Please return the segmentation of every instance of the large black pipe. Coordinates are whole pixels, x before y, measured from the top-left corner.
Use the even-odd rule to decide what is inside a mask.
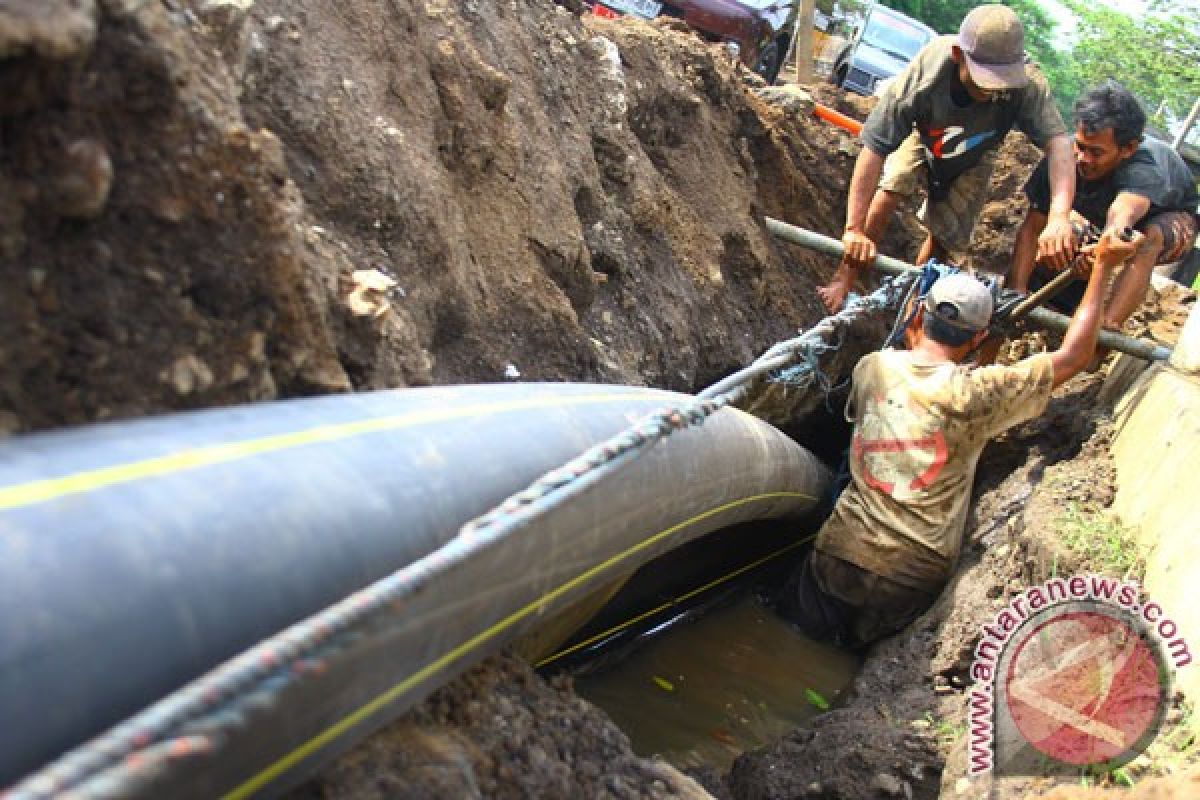
[[[0,784],[10,783],[265,638],[412,562],[436,552],[463,524],[643,414],[688,399],[671,393],[624,387],[554,384],[518,384],[410,390],[318,398],[161,417],[15,438],[0,445]],[[676,433],[577,499],[455,569],[412,601],[400,633],[356,645],[320,680],[285,693],[275,708],[231,733],[221,753],[146,789],[147,796],[245,796],[312,767],[463,668],[568,603],[678,544],[732,522],[804,511],[822,491],[826,472],[807,452],[761,421],[727,408],[698,428]]]

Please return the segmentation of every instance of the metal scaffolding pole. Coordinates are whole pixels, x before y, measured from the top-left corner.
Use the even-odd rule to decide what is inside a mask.
[[[768,217],[766,221],[767,230],[777,237],[839,259],[844,254],[844,246],[839,240]],[[1110,330],[1102,329],[1098,337],[1098,344],[1148,361],[1167,361],[1171,354],[1171,349],[1156,343],[1127,336]],[[1071,322],[1069,317],[1045,308],[1035,308],[1027,315],[1030,321],[1044,328],[1065,332]],[[872,266],[889,275],[920,269],[910,263],[879,254]]]

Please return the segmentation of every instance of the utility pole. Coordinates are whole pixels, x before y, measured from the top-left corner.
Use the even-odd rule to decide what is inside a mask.
[[[1185,140],[1192,127],[1200,114],[1200,97],[1198,97],[1178,133],[1172,144],[1173,147],[1176,151],[1180,151]]]
[[[813,77],[813,39],[815,0],[800,0],[800,10],[796,19],[792,46],[792,50],[795,56],[796,72],[796,82],[805,85],[812,83]]]

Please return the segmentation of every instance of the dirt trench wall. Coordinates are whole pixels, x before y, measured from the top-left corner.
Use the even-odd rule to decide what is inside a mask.
[[[276,2],[271,0],[13,0],[0,6],[0,344],[0,434],[97,420],[353,389],[506,379],[597,380],[689,389],[706,384],[823,315],[812,286],[834,266],[823,258],[777,247],[762,227],[765,213],[832,234],[842,214],[850,157],[829,146],[830,134],[820,124],[767,106],[747,92],[724,50],[666,29],[583,22],[550,2],[471,0],[457,4],[370,0]],[[594,796],[690,796],[697,789],[671,770],[643,765],[603,715],[573,704],[565,724],[594,730],[574,752],[559,752],[556,726],[528,726],[537,746],[513,745],[496,736],[496,716],[471,713],[504,697],[471,698],[477,683],[451,685],[450,714],[470,717],[453,755],[471,781],[496,781],[498,795]],[[552,697],[528,715],[551,720],[562,711]],[[844,346],[846,364],[875,340]]]
[[[820,316],[812,281],[831,266],[805,252],[782,255],[761,226],[764,213],[830,232],[842,212],[848,158],[831,152],[817,123],[798,124],[744,92],[724,51],[689,37],[639,24],[583,23],[551,2],[261,1],[17,0],[0,11],[0,275],[0,412],[4,430],[28,430],[105,418],[332,391],[505,378],[602,380],[689,389],[705,384]]]

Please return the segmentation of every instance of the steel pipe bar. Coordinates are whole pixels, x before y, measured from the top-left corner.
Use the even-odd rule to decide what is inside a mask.
[[[765,221],[767,229],[772,235],[790,242],[836,258],[841,258],[844,252],[844,245],[839,240],[768,217]],[[1132,337],[1113,331],[1101,329],[1097,340],[1099,345],[1148,361],[1167,361],[1171,354],[1171,349],[1153,342]],[[1041,327],[1065,333],[1070,323],[1069,317],[1045,308],[1034,308],[1028,315],[1028,319]],[[879,271],[890,274],[898,274],[919,269],[910,263],[880,254],[872,264]]]

